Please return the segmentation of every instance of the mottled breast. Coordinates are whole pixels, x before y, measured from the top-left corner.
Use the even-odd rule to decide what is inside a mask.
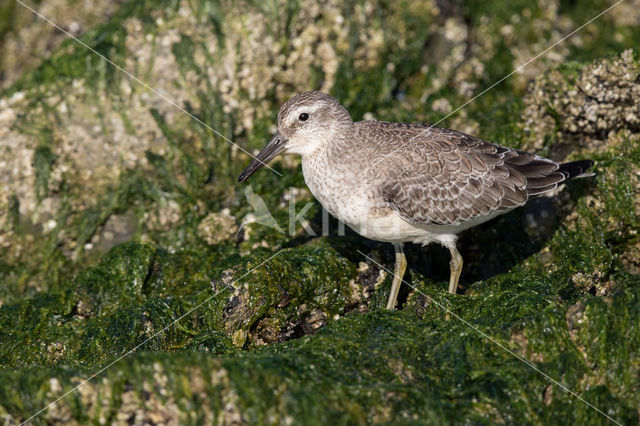
[[[302,169],[306,184],[314,196],[330,214],[353,228],[359,226],[370,214],[371,208],[375,206],[374,199],[375,190],[363,179],[362,167],[354,160],[344,156],[337,158],[338,153],[334,150],[322,150],[302,159]]]

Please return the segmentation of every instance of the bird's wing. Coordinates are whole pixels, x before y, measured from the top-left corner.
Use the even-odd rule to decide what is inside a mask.
[[[413,141],[403,136],[401,144],[412,144],[399,150],[392,150],[388,158],[395,162],[392,167],[386,167],[389,172],[381,189],[381,194],[386,203],[403,218],[413,223],[428,224],[454,224],[467,221],[471,219],[509,210],[522,205],[530,198],[552,189],[567,178],[559,169],[558,163],[529,153],[493,144],[465,134],[445,129],[420,127],[413,129],[416,135]]]

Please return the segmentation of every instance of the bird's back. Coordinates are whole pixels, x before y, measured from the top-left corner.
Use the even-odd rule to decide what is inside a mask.
[[[451,225],[507,211],[524,204],[527,200],[551,190],[568,179],[582,175],[593,164],[589,160],[560,164],[533,154],[494,144],[458,131],[413,124],[365,121],[355,123],[350,152],[358,155],[356,162],[360,162],[364,179],[378,182],[379,195],[384,202],[406,220],[420,224]]]

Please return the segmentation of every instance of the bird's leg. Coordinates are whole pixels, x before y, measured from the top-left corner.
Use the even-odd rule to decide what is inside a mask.
[[[459,252],[455,245],[450,246],[449,248],[451,255],[450,268],[450,272],[449,293],[455,294],[456,292],[459,280],[462,270],[463,263],[463,259]]]
[[[403,252],[403,243],[394,243],[395,252],[396,260],[395,259],[394,273],[391,290],[388,300],[387,305],[387,309],[394,309],[396,304],[397,298],[404,274],[406,269],[407,263],[406,258]]]

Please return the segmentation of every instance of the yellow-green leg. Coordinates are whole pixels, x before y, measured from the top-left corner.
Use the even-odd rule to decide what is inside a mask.
[[[406,258],[403,252],[403,243],[399,243],[394,245],[396,258],[395,263],[394,269],[394,273],[391,290],[388,300],[387,305],[387,309],[394,309],[397,301],[397,298],[402,281],[407,265]]]
[[[455,246],[454,244],[453,246],[449,247],[451,255],[450,268],[450,272],[449,293],[455,294],[456,292],[460,276],[462,271],[463,261],[462,257]]]

